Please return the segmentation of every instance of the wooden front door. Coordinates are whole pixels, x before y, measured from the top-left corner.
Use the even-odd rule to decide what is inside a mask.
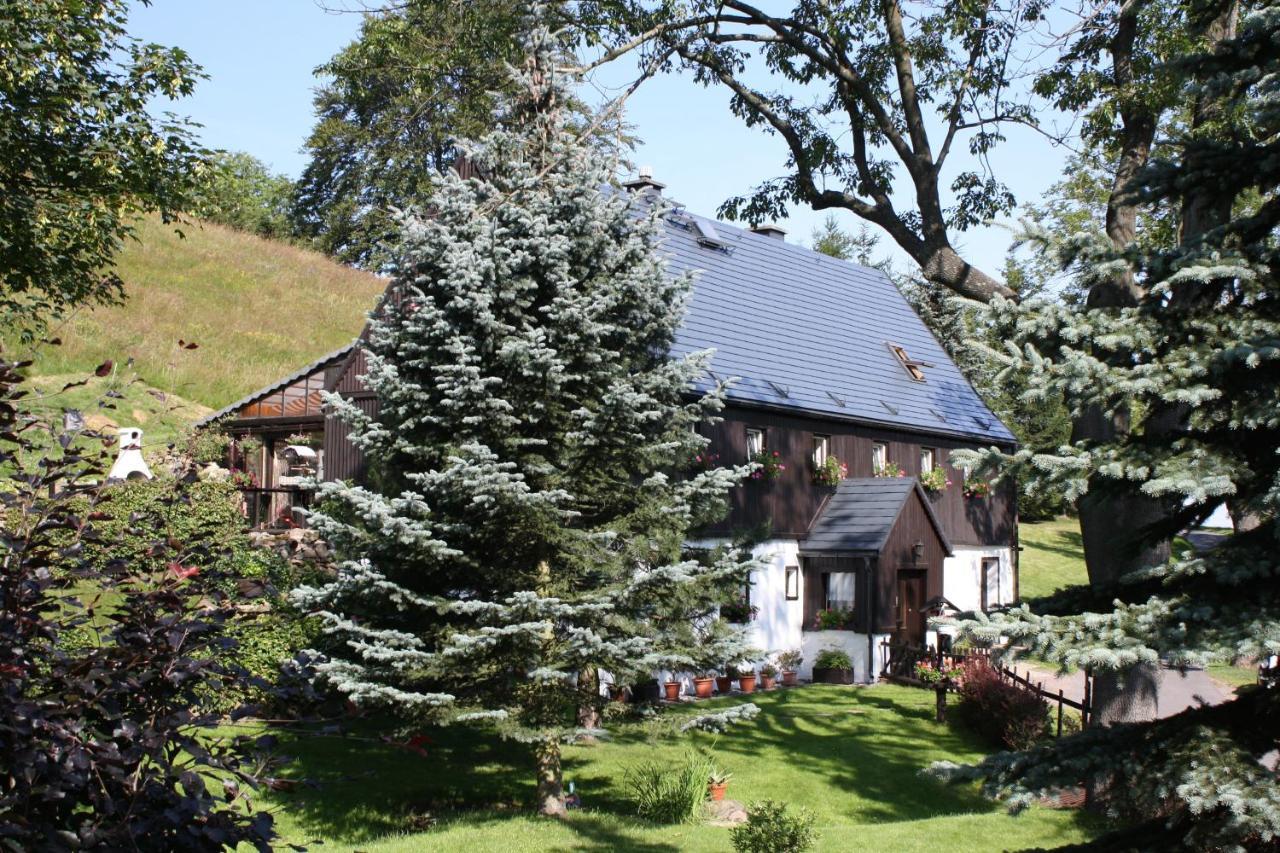
[[[926,633],[926,618],[922,608],[926,600],[926,574],[920,571],[901,571],[898,576],[897,641],[914,646],[923,647]]]

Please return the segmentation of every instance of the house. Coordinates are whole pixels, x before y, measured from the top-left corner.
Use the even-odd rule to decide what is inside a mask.
[[[885,274],[792,244],[777,227],[745,229],[676,210],[666,218],[663,245],[672,273],[699,270],[689,310],[674,347],[676,354],[709,348],[717,350],[706,383],[735,376],[722,422],[706,427],[712,453],[724,464],[767,458],[770,472],[734,490],[730,515],[698,540],[709,545],[747,528],[768,527],[755,552],[763,561],[734,612],[748,620],[756,645],[765,650],[803,649],[807,671],[818,651],[833,645],[850,653],[858,681],[872,681],[881,668],[881,645],[891,639],[916,644],[927,642],[926,604],[943,598],[963,610],[1011,604],[1018,596],[1016,502],[1012,487],[969,482],[948,460],[955,448],[1013,447],[1016,439],[988,408]],[[353,344],[208,417],[233,433],[262,438],[257,458],[237,461],[261,480],[254,494],[267,496],[268,509],[256,516],[271,520],[305,496],[285,485],[300,447],[314,446],[314,463],[323,479],[361,479],[361,461],[341,421],[325,413],[320,391],[338,392],[372,413],[378,402],[363,386],[364,352]],[[816,482],[815,470],[844,464],[848,475],[833,485]],[[646,177],[627,185],[635,193],[659,194],[663,186]]]

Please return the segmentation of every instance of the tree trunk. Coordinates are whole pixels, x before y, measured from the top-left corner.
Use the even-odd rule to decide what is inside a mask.
[[[599,669],[595,667],[588,667],[580,670],[578,677],[578,686],[581,697],[577,715],[577,722],[580,727],[586,729],[597,729],[601,727],[600,692],[600,684]],[[594,741],[594,738],[583,738],[587,741]]]
[[[1142,664],[1120,673],[1102,671],[1095,673],[1092,696],[1093,708],[1090,718],[1090,725],[1109,725],[1113,723],[1152,720],[1158,712],[1158,692],[1163,673],[1158,665]]]
[[[560,741],[554,737],[539,742],[536,748],[537,772],[537,808],[540,815],[561,818],[567,815],[563,795],[563,786],[561,762]]]
[[[1006,285],[968,263],[949,245],[926,245],[912,246],[904,245],[900,239],[899,244],[908,251],[920,266],[922,273],[928,280],[944,286],[963,296],[983,302],[991,302],[996,295],[1009,299],[1017,300],[1017,293]]]

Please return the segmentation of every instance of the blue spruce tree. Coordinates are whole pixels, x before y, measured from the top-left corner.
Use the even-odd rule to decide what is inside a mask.
[[[1205,553],[1186,552],[1118,574],[1113,583],[1068,590],[1037,607],[966,619],[960,626],[970,637],[995,645],[1007,643],[1064,666],[1087,668],[1121,683],[1158,665],[1200,665],[1211,661],[1266,660],[1280,651],[1280,298],[1280,18],[1280,7],[1270,3],[1247,7],[1219,1],[1187,4],[1188,48],[1165,62],[1164,73],[1179,86],[1187,120],[1123,189],[1139,204],[1178,219],[1176,244],[1118,243],[1101,234],[1037,235],[1064,267],[1079,271],[1085,287],[1125,277],[1132,300],[1107,306],[996,302],[993,311],[1007,369],[1026,376],[1029,396],[1062,396],[1075,414],[1093,410],[1108,418],[1122,410],[1132,426],[1107,438],[1074,441],[1053,454],[970,454],[965,461],[1012,470],[1075,499],[1090,494],[1136,490],[1161,510],[1125,533],[1139,549],[1204,520],[1223,499],[1256,522]],[[1274,850],[1280,841],[1280,786],[1276,774],[1276,731],[1280,730],[1280,689],[1258,685],[1220,706],[1195,708],[1161,721],[1105,723],[1026,753],[995,755],[974,768],[937,767],[944,776],[983,779],[989,791],[1019,806],[1044,793],[1082,785],[1121,827],[1090,845],[1104,850]]]
[[[617,167],[571,127],[567,83],[556,74],[554,38],[537,30],[527,64],[516,73],[519,93],[490,135],[464,148],[474,176],[443,175],[423,214],[406,216],[397,277],[370,324],[365,382],[380,404],[372,417],[350,401],[331,400],[372,470],[367,485],[326,484],[312,523],[346,558],[334,583],[300,591],[299,600],[318,613],[341,648],[319,667],[321,677],[355,702],[389,709],[403,720],[486,724],[535,748],[538,810],[562,813],[560,746],[593,731],[579,724],[578,710],[600,702],[596,672],[624,679],[693,666],[701,633],[730,589],[740,589],[752,563],[732,547],[704,554],[684,550],[690,531],[726,510],[725,495],[749,469],[692,471],[688,463],[706,445],[695,429],[722,406],[722,391],[693,397],[691,383],[705,371],[710,354],[668,356],[692,282],[667,274],[657,250],[663,209],[615,189]]]

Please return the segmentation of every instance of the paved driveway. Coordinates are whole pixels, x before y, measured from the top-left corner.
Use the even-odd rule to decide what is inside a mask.
[[[1233,697],[1231,691],[1214,680],[1203,670],[1188,670],[1183,672],[1162,667],[1159,673],[1156,718],[1162,718],[1172,716],[1190,707],[1195,707],[1201,704],[1219,704]],[[1031,680],[1041,682],[1045,690],[1056,693],[1060,688],[1066,697],[1078,701],[1083,700],[1084,686],[1084,676],[1081,671],[1061,676],[1050,670],[1020,665],[1015,667],[1019,674],[1031,673]]]

